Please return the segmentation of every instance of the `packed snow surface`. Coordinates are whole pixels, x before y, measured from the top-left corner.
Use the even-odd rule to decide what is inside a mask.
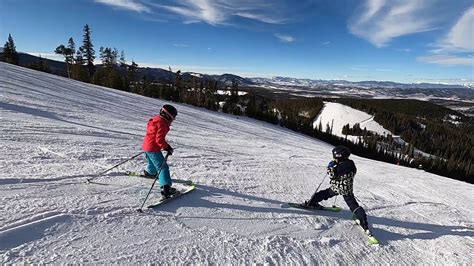
[[[174,178],[189,179],[197,184],[196,190],[156,209],[147,209],[143,215],[136,211],[151,186],[152,180],[124,176],[124,170],[142,170],[146,163],[142,157],[131,161],[86,184],[84,180],[139,153],[147,120],[158,111],[163,101],[87,84],[6,64],[0,62],[0,121],[1,125],[0,158],[0,264],[33,263],[104,263],[243,264],[385,264],[473,264],[474,245],[473,186],[421,171],[352,156],[359,170],[355,180],[355,194],[367,211],[373,232],[381,241],[380,246],[369,246],[364,234],[351,220],[351,215],[341,197],[327,201],[326,205],[338,204],[346,209],[339,213],[306,211],[281,207],[287,201],[300,202],[309,199],[320,182],[326,187],[325,167],[330,158],[330,145],[279,127],[250,119],[212,112],[176,103],[179,114],[167,138],[176,151],[168,160]],[[149,204],[157,200],[158,190],[154,189]]]
[[[347,136],[342,133],[343,127],[348,124],[352,127],[357,123],[359,123],[362,130],[365,128],[380,135],[394,135],[374,120],[374,116],[368,114],[364,112],[339,103],[328,102],[324,102],[324,107],[313,123],[313,128],[318,128],[321,122],[323,131],[325,131],[328,124],[332,129],[332,134],[344,138]],[[354,141],[356,141],[358,137],[349,135],[348,134],[347,139]]]

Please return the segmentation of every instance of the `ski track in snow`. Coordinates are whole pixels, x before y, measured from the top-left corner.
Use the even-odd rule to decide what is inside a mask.
[[[126,170],[141,171],[145,165],[144,158],[138,158],[87,184],[84,180],[140,152],[146,121],[158,111],[163,101],[117,91],[0,63],[1,114],[0,173],[0,263],[124,263],[287,264],[473,264],[474,245],[473,186],[417,170],[352,156],[359,170],[355,180],[355,193],[368,213],[373,233],[382,241],[380,246],[369,246],[361,229],[353,224],[350,212],[340,196],[336,200],[344,209],[341,213],[315,212],[280,207],[286,201],[301,202],[309,198],[325,174],[325,166],[330,159],[332,146],[285,129],[250,119],[212,112],[180,104],[174,104],[180,112],[167,138],[176,151],[169,161],[173,178],[191,179],[198,185],[196,190],[176,200],[141,214],[135,212],[151,186],[152,180],[128,177],[120,173]],[[156,201],[159,193],[156,188],[147,203]],[[336,202],[331,198],[325,204],[330,205]],[[330,185],[327,178],[322,187]]]

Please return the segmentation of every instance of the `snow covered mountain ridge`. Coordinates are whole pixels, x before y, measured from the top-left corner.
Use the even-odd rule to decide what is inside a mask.
[[[63,264],[67,263],[98,264],[118,263],[123,264],[320,264],[471,264],[474,250],[474,214],[471,197],[474,192],[474,186],[421,171],[352,156],[358,168],[354,186],[354,193],[367,211],[373,233],[382,241],[379,246],[368,246],[364,235],[351,221],[351,214],[341,197],[323,203],[327,205],[337,204],[346,209],[339,213],[319,213],[281,207],[287,201],[301,202],[309,199],[320,182],[325,189],[330,181],[324,177],[332,146],[288,130],[251,119],[207,111],[187,105],[172,103],[179,111],[168,138],[176,153],[168,159],[173,178],[190,179],[198,186],[195,191],[158,209],[139,214],[133,211],[138,207],[151,186],[151,180],[128,177],[122,173],[126,170],[141,171],[146,164],[143,158],[133,160],[96,179],[98,184],[85,184],[86,179],[131,157],[139,152],[147,121],[163,105],[163,101],[84,83],[11,65],[0,63],[0,128],[0,199],[0,264]],[[158,199],[158,191],[154,189],[150,201]]]
[[[474,116],[474,91],[471,83],[460,85],[421,83],[404,84],[387,81],[371,81],[351,82],[343,80],[322,80],[300,79],[281,77],[275,77],[273,78],[253,78],[249,79],[253,84],[248,83],[248,86],[266,89],[279,93],[285,93],[297,96],[310,97],[335,98],[345,98],[384,99],[412,99],[432,102],[439,105],[458,111],[469,116]]]
[[[295,78],[287,77],[276,76],[269,78],[262,78],[258,77],[254,78],[246,78],[251,81],[258,84],[274,84],[279,85],[302,86],[312,87],[324,85],[336,85],[353,86],[367,88],[389,88],[412,89],[438,89],[469,88],[473,88],[474,83],[467,82],[462,84],[433,83],[420,82],[418,83],[402,83],[387,81],[358,81],[336,80],[320,80]]]
[[[466,82],[462,84],[430,83],[423,82],[407,84],[388,81],[364,81],[354,82],[343,80],[323,80],[303,79],[277,76],[270,78],[244,78],[233,74],[213,75],[203,75],[199,77],[217,80],[219,84],[229,87],[235,82],[240,88],[245,87],[248,89],[264,89],[276,93],[285,93],[297,96],[311,97],[338,98],[350,97],[355,98],[390,99],[413,99],[427,101],[461,112],[466,115],[470,116],[474,116],[474,87],[472,82]],[[196,77],[196,72],[192,74]]]

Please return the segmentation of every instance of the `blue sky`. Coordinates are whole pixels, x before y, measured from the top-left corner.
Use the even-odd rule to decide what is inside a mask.
[[[0,35],[5,43],[9,33],[13,36],[18,50],[51,58],[55,57],[53,51],[59,44],[66,44],[69,37],[73,37],[77,44],[82,43],[82,27],[88,23],[93,32],[92,37],[97,53],[101,46],[112,47],[125,51],[127,61],[133,60],[141,66],[159,67],[213,74],[230,73],[248,77],[284,76],[315,79],[376,80],[387,80],[399,82],[423,82],[474,83],[474,3],[470,0],[320,0],[276,1],[254,0],[51,0],[0,0]]]

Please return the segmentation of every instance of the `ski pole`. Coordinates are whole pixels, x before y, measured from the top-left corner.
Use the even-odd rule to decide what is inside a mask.
[[[97,177],[101,176],[107,172],[127,162],[134,159],[135,158],[143,154],[145,152],[141,152],[139,153],[124,161],[123,161],[116,165],[104,171],[93,176],[92,178],[88,179],[87,180],[88,184],[89,183],[94,179]]]
[[[306,206],[308,206],[308,205],[313,199],[317,193],[320,187],[324,181],[327,175],[328,175],[326,172],[326,175],[325,175],[320,183],[317,188],[315,192],[312,196],[310,200],[310,201],[307,202]]]
[[[136,210],[139,212],[143,212],[143,210],[142,210],[144,205],[152,190],[156,182],[159,178],[159,176],[162,170],[165,163],[166,163],[167,159],[170,154],[168,153],[167,153],[162,164],[161,163],[160,169],[157,174],[153,183],[140,208]]]

